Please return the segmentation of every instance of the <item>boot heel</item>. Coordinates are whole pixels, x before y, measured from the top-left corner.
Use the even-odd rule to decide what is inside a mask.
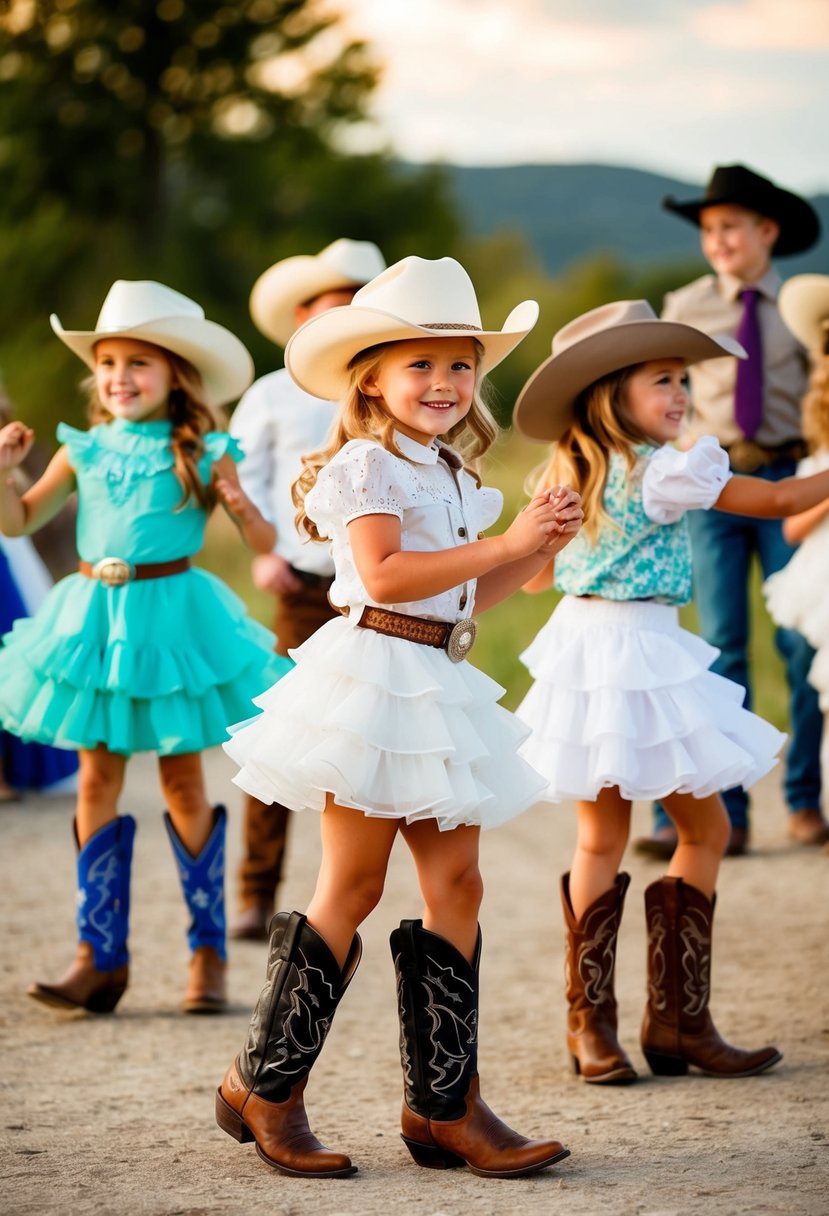
[[[221,1129],[241,1143],[254,1142],[254,1136],[242,1118],[223,1098],[219,1088],[216,1095],[215,1111],[217,1123]]]
[[[675,1076],[686,1075],[688,1071],[687,1061],[679,1057],[663,1055],[645,1050],[643,1053],[652,1073],[657,1076]]]
[[[571,1054],[571,1062],[573,1071],[576,1076],[579,1076],[581,1071],[579,1062],[577,1057],[573,1054]]]
[[[414,1161],[420,1166],[433,1169],[447,1169],[465,1165],[464,1160],[455,1154],[443,1149],[437,1145],[429,1145],[413,1140],[401,1135],[401,1138],[408,1149]]]

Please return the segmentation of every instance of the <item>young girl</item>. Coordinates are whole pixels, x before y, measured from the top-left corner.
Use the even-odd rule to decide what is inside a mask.
[[[782,1058],[774,1046],[746,1052],[721,1040],[708,1012],[714,895],[720,860],[728,840],[729,824],[718,790],[752,783],[772,767],[784,736],[742,707],[743,690],[708,670],[717,653],[701,639],[679,628],[676,609],[691,595],[690,553],[684,512],[711,508],[761,517],[782,517],[815,505],[829,493],[829,475],[773,482],[730,475],[726,455],[714,439],[706,436],[685,452],[674,448],[689,403],[685,367],[710,358],[745,353],[731,338],[714,339],[687,325],[660,321],[644,301],[612,303],[577,318],[555,336],[552,355],[524,386],[515,409],[516,426],[532,439],[556,441],[540,484],[569,483],[582,494],[586,523],[577,540],[533,579],[526,589],[541,591],[555,581],[566,596],[523,657],[535,680],[517,713],[534,731],[522,754],[549,778],[552,797],[577,801],[578,837],[573,864],[561,883],[567,946],[568,1045],[577,1073],[590,1082],[629,1082],[637,1075],[618,1041],[613,980],[617,937],[628,876],[617,872],[628,837],[632,799],[661,799],[677,827],[679,842],[666,875],[645,892],[648,937],[648,1002],[641,1033],[643,1052],[654,1074],[684,1074],[691,1065],[718,1076],[743,1076],[764,1071]]]
[[[534,302],[519,304],[500,331],[482,331],[474,288],[458,262],[410,257],[391,267],[355,294],[352,303],[312,318],[290,339],[286,364],[298,385],[320,398],[342,400],[329,446],[309,459],[296,489],[300,523],[314,539],[330,538],[336,568],[330,599],[342,612],[293,653],[297,668],[256,702],[264,713],[237,728],[226,749],[241,767],[236,782],[263,801],[321,811],[322,865],[307,914],[280,913],[272,921],[267,976],[244,1048],[227,1072],[217,1095],[217,1122],[240,1141],[254,1140],[264,1161],[287,1174],[327,1178],[355,1172],[347,1155],[327,1150],[311,1135],[302,1103],[306,1080],[361,954],[357,928],[380,900],[391,849],[399,832],[413,855],[425,904],[424,920],[406,920],[390,935],[398,987],[404,1081],[403,1138],[417,1164],[438,1168],[464,1164],[480,1175],[509,1176],[533,1173],[568,1155],[557,1140],[528,1141],[497,1120],[479,1098],[476,1062],[481,883],[478,867],[479,830],[508,820],[534,803],[544,782],[515,754],[525,732],[496,701],[503,690],[463,660],[476,636],[472,613],[498,602],[534,573],[577,532],[581,516],[577,495],[556,490],[538,496],[500,536],[480,538],[502,509],[499,492],[482,487],[471,463],[489,447],[497,429],[480,396],[481,377],[517,345],[538,317]]]
[[[783,527],[786,540],[799,547],[786,566],[766,581],[764,589],[770,613],[778,625],[799,630],[817,651],[809,672],[809,681],[817,689],[824,714],[829,713],[829,604],[826,593],[827,561],[829,557],[829,503],[828,499],[804,514],[789,518]],[[829,275],[800,275],[788,280],[781,289],[779,307],[786,324],[812,353],[814,364],[809,390],[803,402],[803,431],[811,452],[799,465],[798,476],[807,476],[829,468]],[[829,732],[824,731],[824,768],[828,759]]]
[[[53,316],[54,331],[91,369],[91,429],[85,433],[60,424],[61,447],[40,479],[20,496],[11,477],[0,482],[0,530],[9,535],[32,533],[54,516],[72,492],[77,489],[79,570],[52,589],[34,618],[18,621],[0,653],[0,724],[18,736],[80,751],[80,768],[76,818],[79,943],[75,959],[62,981],[30,987],[32,997],[56,1008],[112,1012],[127,986],[130,871],[135,820],[117,811],[128,756],[137,751],[158,751],[161,784],[169,810],[165,819],[189,912],[192,956],[184,1007],[187,1012],[213,1012],[223,1007],[225,958],[223,891],[225,811],[208,803],[199,752],[226,737],[225,724],[246,711],[252,697],[291,664],[272,655],[270,633],[246,617],[243,604],[216,578],[190,567],[190,557],[200,549],[209,509],[220,498],[247,543],[257,551],[270,551],[274,533],[239,488],[234,462],[241,458],[233,439],[217,430],[212,410],[239,395],[251,380],[251,358],[237,338],[205,317],[199,305],[159,283],[118,281],[110,289],[94,331],[65,331]],[[10,472],[26,457],[35,436],[21,421],[0,429],[0,469]]]

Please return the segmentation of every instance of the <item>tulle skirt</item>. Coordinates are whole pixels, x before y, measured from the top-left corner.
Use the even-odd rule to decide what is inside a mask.
[[[257,717],[232,727],[225,749],[240,767],[234,783],[266,803],[275,801],[295,810],[323,810],[329,792],[337,803],[372,816],[407,820],[435,819],[442,831],[469,824],[487,828],[505,822],[536,803],[546,782],[516,754],[528,731],[497,702],[504,689],[465,660],[454,665],[442,650],[360,628],[344,617],[327,622],[303,646],[291,651],[297,667],[254,702],[263,712]]]
[[[815,649],[816,653],[807,677],[819,694],[820,706],[824,713],[829,712],[829,596],[826,589],[829,584],[829,530],[825,523],[803,541],[785,567],[768,578],[763,586],[769,613],[777,625],[799,631]]]
[[[605,600],[565,597],[522,657],[535,681],[516,713],[533,731],[522,749],[523,756],[549,780],[548,795],[555,799],[594,800],[602,788],[617,786],[626,799],[652,800],[677,791],[701,797],[738,785],[750,786],[772,768],[786,737],[762,719],[743,708],[744,689],[708,669],[719,653],[701,638],[679,627],[677,608],[648,601],[618,603]]]

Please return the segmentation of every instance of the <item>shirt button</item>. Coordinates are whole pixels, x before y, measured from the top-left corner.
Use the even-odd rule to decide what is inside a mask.
[[[466,538],[467,532],[464,526],[458,528],[458,537]]]

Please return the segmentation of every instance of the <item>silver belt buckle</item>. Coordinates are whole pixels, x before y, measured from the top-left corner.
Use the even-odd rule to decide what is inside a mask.
[[[111,587],[121,586],[135,578],[135,567],[123,559],[116,557],[104,557],[93,565],[92,572],[93,576],[106,586]]]
[[[465,659],[474,644],[477,633],[477,622],[472,618],[467,618],[456,623],[450,632],[446,645],[446,651],[451,661],[456,663]]]

